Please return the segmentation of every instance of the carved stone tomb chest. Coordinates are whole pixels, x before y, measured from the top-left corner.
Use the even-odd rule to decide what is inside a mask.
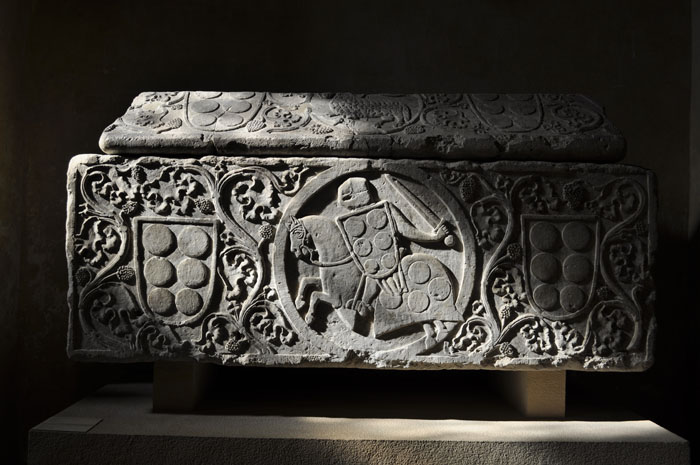
[[[197,360],[230,365],[288,365],[434,369],[545,368],[600,370],[641,370],[651,365],[654,333],[652,266],[655,243],[655,185],[650,171],[613,162],[624,156],[625,140],[596,104],[580,95],[414,94],[285,94],[258,92],[151,92],[138,95],[126,112],[105,130],[99,143],[107,155],[74,156],[68,171],[67,255],[70,280],[69,354],[75,359],[109,361]]]

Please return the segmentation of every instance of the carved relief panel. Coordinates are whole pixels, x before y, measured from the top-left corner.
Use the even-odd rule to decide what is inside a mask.
[[[208,157],[195,160],[148,157],[128,160],[117,156],[89,155],[74,158],[69,171],[68,239],[71,321],[68,352],[77,359],[122,360],[195,359],[227,364],[322,365],[435,368],[559,367],[569,369],[643,369],[651,363],[654,328],[651,268],[655,244],[653,180],[648,172],[633,167],[522,162],[486,163],[315,158],[259,159]],[[397,106],[391,124],[411,119],[416,109]],[[350,113],[353,101],[329,102]],[[223,112],[213,124],[234,119]]]

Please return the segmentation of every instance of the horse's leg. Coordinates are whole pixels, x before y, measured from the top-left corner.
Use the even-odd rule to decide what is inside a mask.
[[[308,312],[305,317],[306,324],[312,324],[315,319],[315,313],[316,307],[320,302],[324,302],[330,304],[334,308],[339,308],[342,304],[338,296],[334,297],[324,292],[320,291],[315,291],[311,293]]]
[[[355,303],[355,310],[363,317],[367,316],[374,303],[375,300],[381,289],[377,280],[373,279],[364,279],[364,283],[362,295],[360,297]]]
[[[299,287],[296,299],[295,300],[295,305],[297,309],[301,309],[305,306],[306,302],[305,296],[310,286],[314,286],[321,289],[322,283],[320,277],[306,277],[302,277],[299,283]]]

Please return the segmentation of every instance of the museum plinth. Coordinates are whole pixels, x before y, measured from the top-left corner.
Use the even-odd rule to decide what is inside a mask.
[[[233,463],[263,465],[306,464],[468,464],[556,464],[675,465],[690,464],[688,442],[650,421],[551,421],[354,418],[212,415],[208,414],[159,414],[152,411],[150,384],[109,385],[31,429],[29,437],[29,465],[60,464],[206,464]]]

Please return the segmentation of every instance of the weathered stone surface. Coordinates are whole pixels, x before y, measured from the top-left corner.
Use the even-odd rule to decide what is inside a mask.
[[[267,155],[316,155],[420,158],[439,156],[446,159],[505,159],[583,161],[616,161],[624,156],[625,142],[619,131],[605,118],[603,109],[584,96],[565,94],[388,94],[225,92],[146,92],[136,97],[125,114],[105,129],[99,144],[105,152],[114,154]]]
[[[84,155],[73,158],[68,175],[67,255],[69,264],[71,322],[68,351],[76,359],[119,360],[195,359],[226,364],[326,365],[402,368],[551,368],[611,370],[644,369],[651,363],[654,332],[653,289],[650,273],[655,245],[655,198],[652,174],[630,166],[532,162],[500,162],[488,163],[322,158],[234,158],[210,156],[195,160],[158,157],[131,159],[106,155]]]

